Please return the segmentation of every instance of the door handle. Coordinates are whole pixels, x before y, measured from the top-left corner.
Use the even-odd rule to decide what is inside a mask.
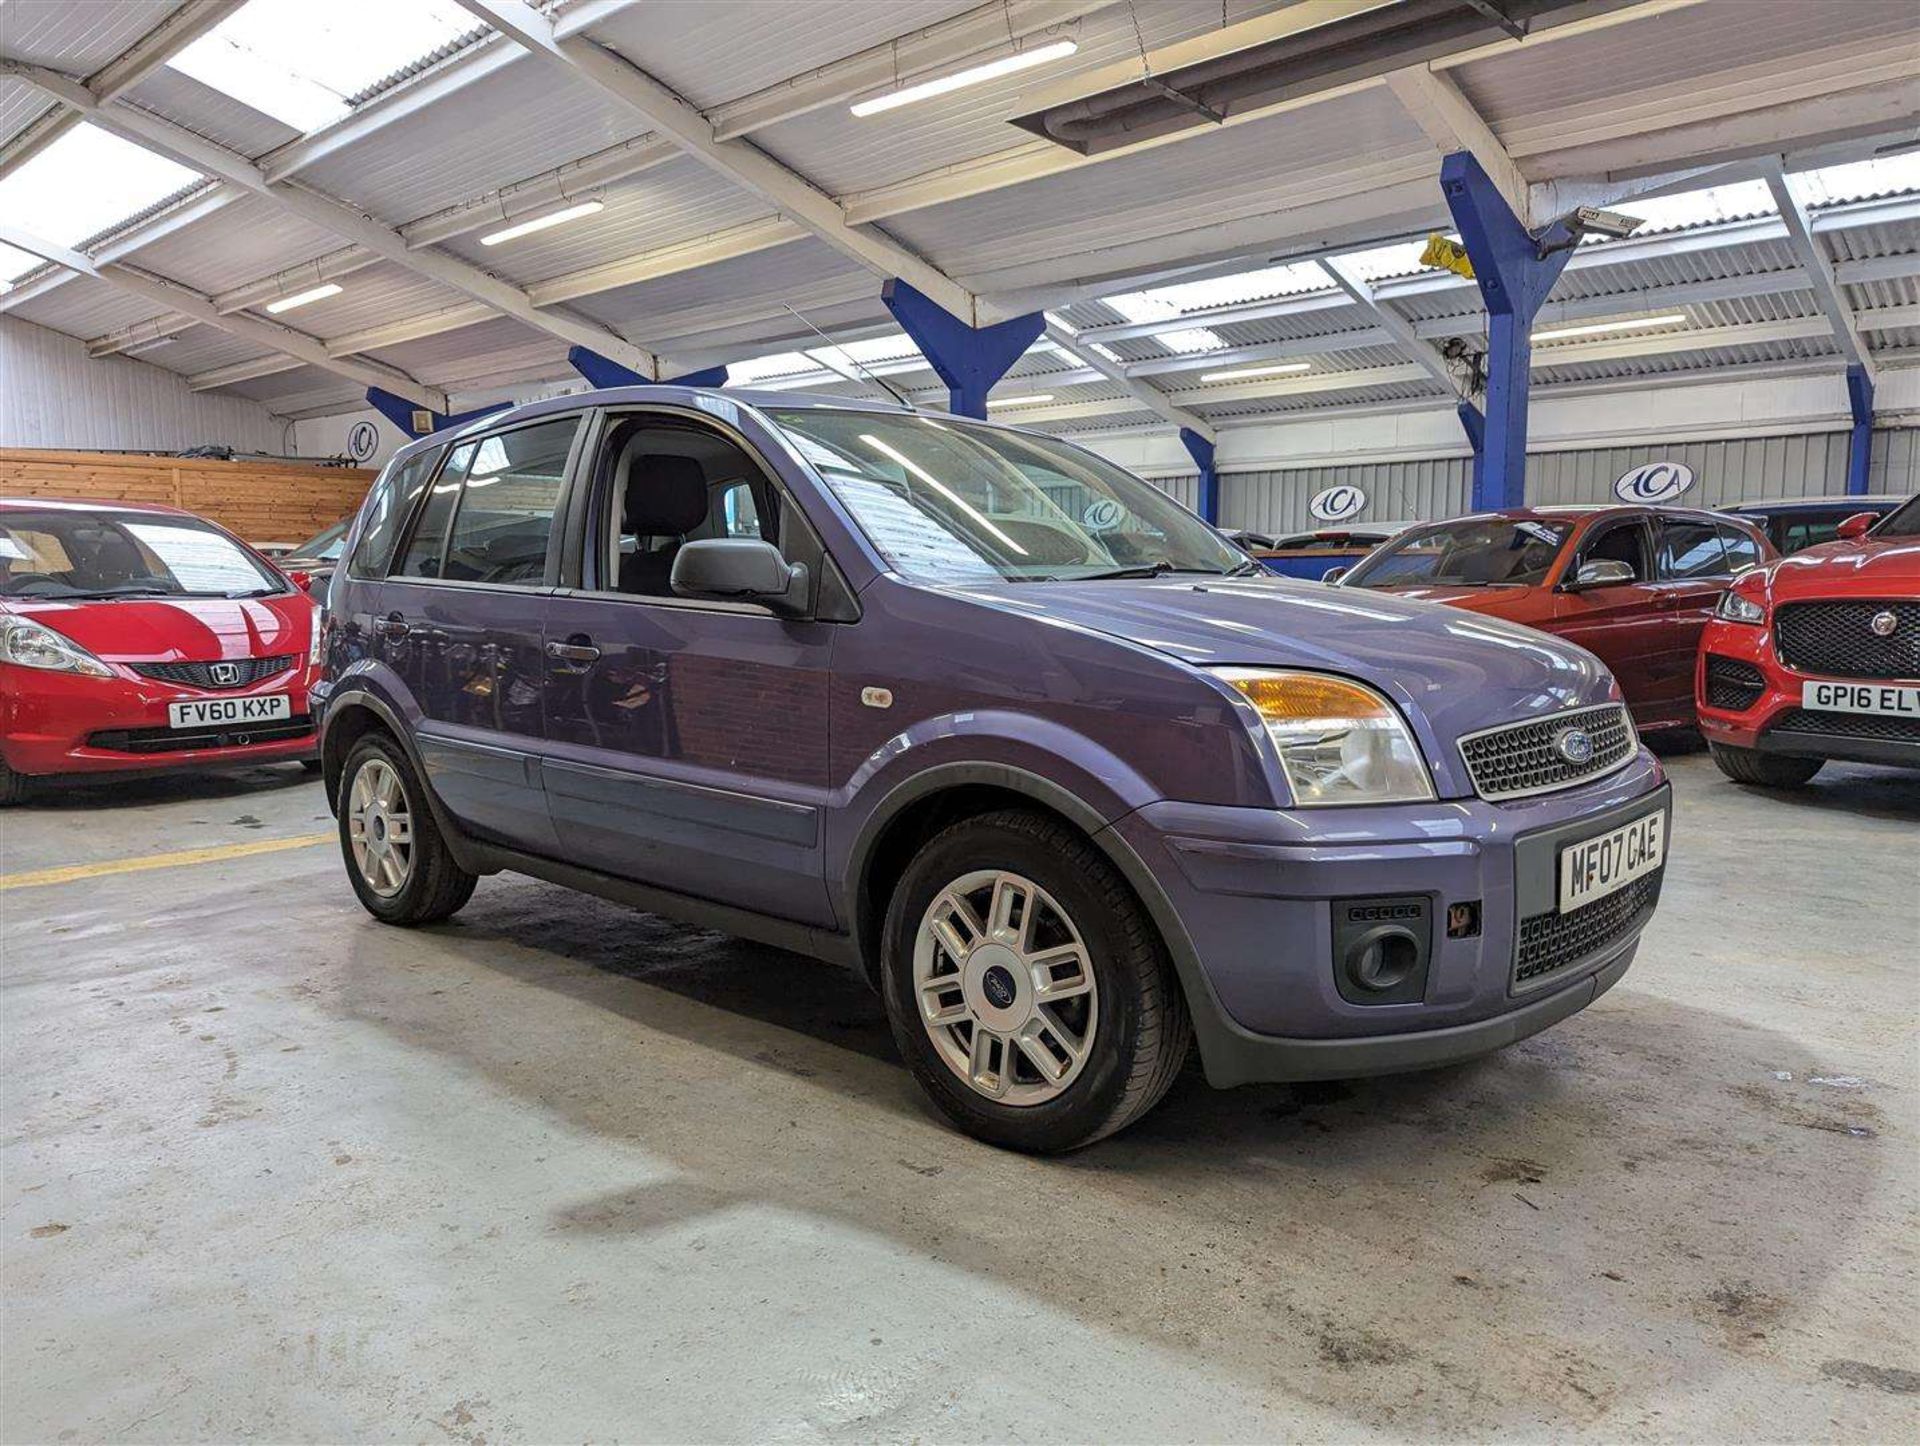
[[[1681,599],[1671,594],[1662,594],[1656,599],[1655,608],[1664,611],[1669,611],[1679,606]]]
[[[549,641],[545,644],[545,653],[549,658],[574,664],[585,665],[598,660],[602,651],[577,635],[565,642]]]
[[[378,631],[389,639],[398,640],[406,638],[412,630],[402,614],[395,611],[377,623]]]

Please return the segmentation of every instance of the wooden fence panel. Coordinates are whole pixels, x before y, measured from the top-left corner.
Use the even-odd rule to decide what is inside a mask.
[[[226,461],[96,453],[0,449],[0,497],[37,497],[156,503],[178,506],[224,526],[249,542],[297,543],[357,509],[376,472],[360,469],[334,468],[266,461]]]

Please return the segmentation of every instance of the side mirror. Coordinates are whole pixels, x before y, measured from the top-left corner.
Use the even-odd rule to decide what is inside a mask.
[[[1346,567],[1334,567],[1322,575],[1321,581],[1328,585],[1337,585],[1351,569]]]
[[[1569,590],[1580,590],[1632,583],[1638,580],[1634,570],[1628,563],[1612,559],[1596,559],[1581,564],[1572,580],[1564,586]]]
[[[682,544],[675,556],[670,576],[670,587],[676,596],[756,602],[782,613],[795,614],[805,611],[808,593],[808,569],[802,564],[788,563],[774,545],[757,538],[698,539]]]
[[[1836,535],[1839,539],[1854,540],[1863,536],[1879,521],[1879,516],[1871,512],[1860,512],[1848,516],[1838,524]]]
[[[293,585],[302,592],[312,593],[314,579],[311,573],[303,570],[296,570],[286,574]]]

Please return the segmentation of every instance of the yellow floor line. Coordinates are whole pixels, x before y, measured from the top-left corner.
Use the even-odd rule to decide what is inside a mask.
[[[309,847],[333,841],[336,836],[332,831],[300,836],[230,844],[157,855],[112,860],[0,875],[0,891],[57,884],[119,874],[209,863]]]

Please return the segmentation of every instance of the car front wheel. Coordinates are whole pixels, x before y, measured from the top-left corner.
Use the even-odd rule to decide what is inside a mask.
[[[1724,775],[1739,783],[1778,788],[1800,787],[1810,781],[1823,768],[1823,759],[1765,753],[1715,742],[1709,745],[1712,758]]]
[[[929,840],[908,866],[888,908],[882,985],[895,1038],[913,1073],[942,1111],[965,1131],[991,1143],[1041,1154],[1076,1149],[1127,1126],[1160,1100],[1183,1065],[1191,1039],[1191,1021],[1162,942],[1147,915],[1110,862],[1082,834],[1045,815],[1007,810],[959,822]]]
[[[423,787],[401,749],[386,736],[372,732],[356,743],[342,772],[337,807],[339,837],[350,881],[365,909],[382,923],[409,926],[440,922],[467,903],[478,881],[475,875],[461,868],[444,842],[424,798]]]

